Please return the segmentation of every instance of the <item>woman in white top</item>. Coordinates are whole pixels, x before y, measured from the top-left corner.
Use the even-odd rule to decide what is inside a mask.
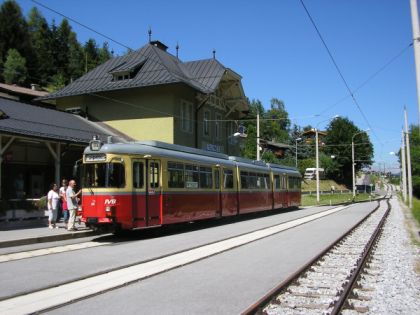
[[[56,225],[57,213],[59,199],[60,197],[58,193],[58,186],[55,184],[51,184],[51,189],[48,193],[47,198],[48,202],[49,218],[48,216],[49,224],[49,229],[58,228]]]

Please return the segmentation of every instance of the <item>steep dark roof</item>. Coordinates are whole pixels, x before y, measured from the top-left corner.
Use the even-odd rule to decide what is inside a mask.
[[[189,62],[184,63],[176,57],[161,49],[150,44],[148,44],[140,49],[124,56],[116,57],[109,60],[62,89],[46,96],[38,98],[37,100],[57,99],[63,97],[99,92],[164,84],[177,83],[184,83],[205,94],[214,92],[223,75],[227,69],[216,60],[213,59]],[[113,74],[126,71],[132,71],[136,69],[137,72],[133,78],[122,80],[113,80]]]
[[[13,135],[17,135],[70,142],[87,143],[92,139],[93,135],[99,135],[102,140],[106,140],[107,136],[112,134],[107,133],[101,128],[79,116],[51,109],[44,108],[5,99],[0,99],[0,132],[7,133]]]

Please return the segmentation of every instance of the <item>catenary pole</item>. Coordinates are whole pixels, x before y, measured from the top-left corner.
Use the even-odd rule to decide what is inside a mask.
[[[402,130],[402,134],[401,151],[401,162],[402,168],[401,166],[402,172],[402,187],[403,199],[406,204],[407,200],[407,180],[406,161],[405,143],[404,134],[404,130]]]
[[[418,7],[418,0],[410,0],[411,14],[412,21],[413,41],[414,54],[416,73],[417,91],[419,123],[419,133],[420,131],[420,30],[419,26]]]
[[[408,125],[407,112],[405,108],[404,110],[405,129],[406,143],[407,165],[408,194],[409,206],[410,210],[412,207],[412,184],[411,165],[410,149],[409,136]]]
[[[257,161],[261,160],[260,159],[260,125],[259,112],[257,108],[257,154],[256,152]]]

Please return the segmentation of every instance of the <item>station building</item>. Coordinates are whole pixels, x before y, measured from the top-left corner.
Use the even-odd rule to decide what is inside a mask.
[[[236,120],[240,119],[248,109],[248,102],[242,87],[241,76],[234,71],[224,66],[215,58],[188,62],[184,62],[167,51],[168,47],[158,41],[151,41],[143,47],[126,55],[113,58],[56,92],[37,99],[55,104],[58,109],[81,115],[93,121],[102,122],[127,140],[155,140],[233,155],[240,153],[233,136],[237,128]]]
[[[239,155],[238,141],[233,135],[237,130],[237,122],[248,110],[248,102],[243,90],[240,75],[220,63],[215,57],[203,60],[184,62],[167,51],[168,47],[158,41],[151,41],[139,50],[109,60],[55,93],[48,94],[34,88],[28,89],[4,85],[0,86],[0,189],[1,199],[0,210],[15,201],[37,199],[46,194],[52,182],[59,183],[61,178],[72,178],[73,164],[82,157],[82,152],[94,135],[98,135],[103,142],[112,136],[113,140],[122,142],[148,140],[155,140],[233,155]]]

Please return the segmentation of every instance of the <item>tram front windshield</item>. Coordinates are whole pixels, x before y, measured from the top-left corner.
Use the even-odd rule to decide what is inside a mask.
[[[90,164],[85,164],[84,166],[82,183],[83,187],[100,188],[121,188],[125,186],[125,169],[123,163],[94,163]]]

